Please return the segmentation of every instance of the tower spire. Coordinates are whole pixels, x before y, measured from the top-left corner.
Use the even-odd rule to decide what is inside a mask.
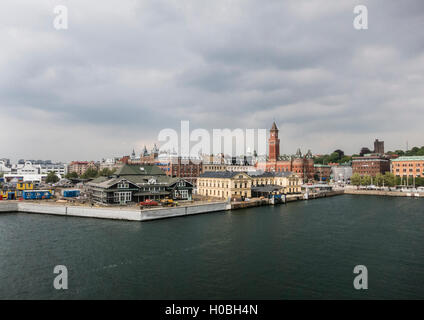
[[[269,160],[272,161],[277,161],[279,156],[280,156],[280,150],[279,146],[280,144],[280,140],[278,137],[278,133],[279,131],[275,122],[274,120],[270,132],[270,136],[268,141],[269,143]]]

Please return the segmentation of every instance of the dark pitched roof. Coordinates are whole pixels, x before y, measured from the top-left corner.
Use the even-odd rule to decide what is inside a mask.
[[[275,172],[275,176],[280,177],[288,177],[293,175],[293,172],[289,171],[284,171],[280,172]]]
[[[274,177],[275,175],[275,173],[274,172],[262,171],[258,171],[256,172],[252,172],[248,174],[252,177]]]
[[[117,176],[138,175],[165,175],[164,171],[158,167],[154,165],[133,165],[125,164],[115,172],[116,177]]]
[[[246,174],[243,172],[239,172],[221,171],[217,172],[213,171],[207,171],[200,175],[200,177],[211,178],[223,178],[223,179],[227,178],[231,178],[237,175],[242,174]]]
[[[119,182],[123,180],[126,180],[133,184],[135,184],[134,183],[125,177],[99,177],[95,179],[86,184],[90,187],[95,187],[99,188],[108,189]]]
[[[276,125],[275,121],[274,121],[272,126],[271,129],[272,130],[278,130],[277,126]]]
[[[253,172],[248,174],[252,177],[264,178],[269,177],[288,177],[292,175],[293,175],[293,173],[289,171],[285,171],[279,172],[281,171],[271,172],[267,171],[263,172],[259,171],[257,172]]]

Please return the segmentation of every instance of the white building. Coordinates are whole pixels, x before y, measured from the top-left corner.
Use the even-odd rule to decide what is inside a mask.
[[[40,172],[43,174],[47,174],[51,172],[57,173],[55,174],[60,177],[64,177],[67,173],[67,165],[60,163],[52,163],[50,164],[44,164],[40,165]]]
[[[40,165],[34,165],[29,161],[27,161],[23,164],[13,165],[11,169],[10,173],[4,174],[5,181],[17,180],[18,181],[25,181],[40,182],[46,178],[48,174],[42,174]]]
[[[100,163],[99,168],[100,170],[107,169],[111,170],[115,169],[119,169],[118,168],[123,165],[116,162],[120,158],[109,158],[107,159],[102,159]]]
[[[352,167],[350,166],[332,166],[331,171],[331,175],[335,183],[336,182],[346,182],[351,179],[352,173]]]
[[[8,165],[4,162],[6,161],[0,161],[0,173],[10,173],[12,169],[10,168],[12,167],[6,166]]]

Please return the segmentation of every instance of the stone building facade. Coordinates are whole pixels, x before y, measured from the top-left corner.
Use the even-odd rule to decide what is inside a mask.
[[[242,197],[251,197],[252,178],[248,174],[241,172],[209,172],[204,173],[198,178],[197,185],[198,194],[203,196],[221,198],[225,199]]]

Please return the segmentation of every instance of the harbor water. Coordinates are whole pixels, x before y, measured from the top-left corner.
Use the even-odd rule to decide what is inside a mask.
[[[295,202],[285,205],[267,206],[145,222],[133,222],[20,213],[0,213],[0,299],[399,299],[424,299],[424,199],[349,195]],[[353,285],[354,276],[353,270],[356,265],[365,265],[368,271],[368,290],[356,290]],[[52,272],[56,265],[65,265],[68,271],[68,290],[56,290],[52,284],[57,275]]]

